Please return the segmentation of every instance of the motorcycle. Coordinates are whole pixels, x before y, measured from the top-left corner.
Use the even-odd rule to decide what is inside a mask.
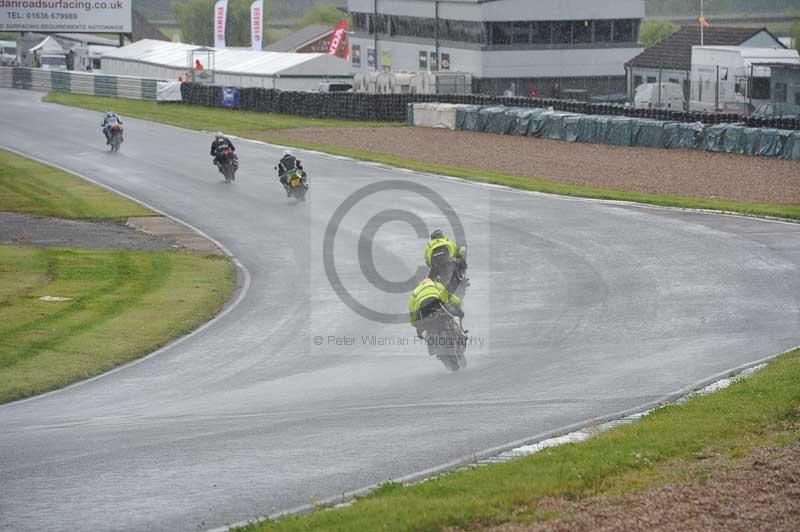
[[[303,202],[306,200],[306,196],[308,189],[307,178],[305,174],[295,169],[287,173],[286,180],[288,187],[289,197],[293,197],[299,201]]]
[[[123,141],[123,127],[119,124],[114,124],[110,127],[109,136],[109,143],[111,152],[118,152],[121,144]]]
[[[449,292],[455,295],[461,299],[465,298],[466,290],[470,285],[470,281],[467,275],[466,248],[461,248],[465,258],[460,260],[449,258],[440,266],[432,268],[429,274],[430,278],[446,286]]]
[[[222,146],[217,149],[217,165],[219,170],[223,175],[227,184],[235,180],[235,174],[238,169],[238,158],[234,152],[227,146]]]
[[[440,308],[425,319],[428,323],[423,338],[427,345],[429,355],[434,356],[443,363],[446,369],[453,372],[467,368],[465,353],[468,340],[468,331],[463,328],[463,321],[449,312],[443,305]]]

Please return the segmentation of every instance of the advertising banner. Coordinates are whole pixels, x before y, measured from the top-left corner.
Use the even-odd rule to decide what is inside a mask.
[[[215,5],[214,10],[214,48],[226,48],[225,40],[226,20],[228,0],[218,0]]]
[[[258,51],[262,51],[263,33],[263,0],[255,0],[251,5],[250,11],[251,19],[251,37],[252,49]]]
[[[336,55],[345,59],[347,59],[349,51],[347,46],[346,33],[348,25],[348,21],[342,21],[334,28],[334,32],[331,39],[328,51],[328,55]],[[344,43],[344,48],[343,53],[340,54],[340,49]]]
[[[238,104],[239,89],[235,87],[223,87],[220,92],[221,100],[221,106],[227,108],[236,108]]]
[[[132,32],[132,0],[0,0],[0,32],[19,32],[23,31],[44,32],[128,33]]]

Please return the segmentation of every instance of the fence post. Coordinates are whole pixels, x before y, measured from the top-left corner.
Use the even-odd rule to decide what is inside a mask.
[[[720,83],[719,70],[719,65],[717,65],[716,68],[716,75],[715,98],[715,107],[714,112],[718,112],[719,110],[719,87]]]
[[[663,67],[659,67],[658,86],[658,107],[660,108],[662,104],[662,79]]]

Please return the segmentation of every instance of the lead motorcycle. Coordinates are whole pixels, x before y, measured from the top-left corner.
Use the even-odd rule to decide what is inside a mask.
[[[118,152],[121,144],[123,141],[123,127],[119,124],[114,124],[110,127],[109,136],[109,141],[110,151],[114,153]]]
[[[425,318],[426,324],[423,340],[427,345],[429,355],[434,356],[443,363],[446,369],[453,372],[467,368],[465,353],[468,341],[468,331],[463,328],[463,321],[452,314],[442,304],[437,311]]]
[[[235,180],[235,174],[238,169],[238,158],[234,152],[227,146],[220,146],[216,152],[217,161],[216,163],[219,170],[223,175],[227,184]]]

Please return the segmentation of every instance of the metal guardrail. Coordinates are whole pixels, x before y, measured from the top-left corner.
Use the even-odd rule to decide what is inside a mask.
[[[157,85],[159,80],[71,71],[61,71],[14,67],[0,67],[0,87],[40,91],[52,91],[70,93],[155,101]]]

